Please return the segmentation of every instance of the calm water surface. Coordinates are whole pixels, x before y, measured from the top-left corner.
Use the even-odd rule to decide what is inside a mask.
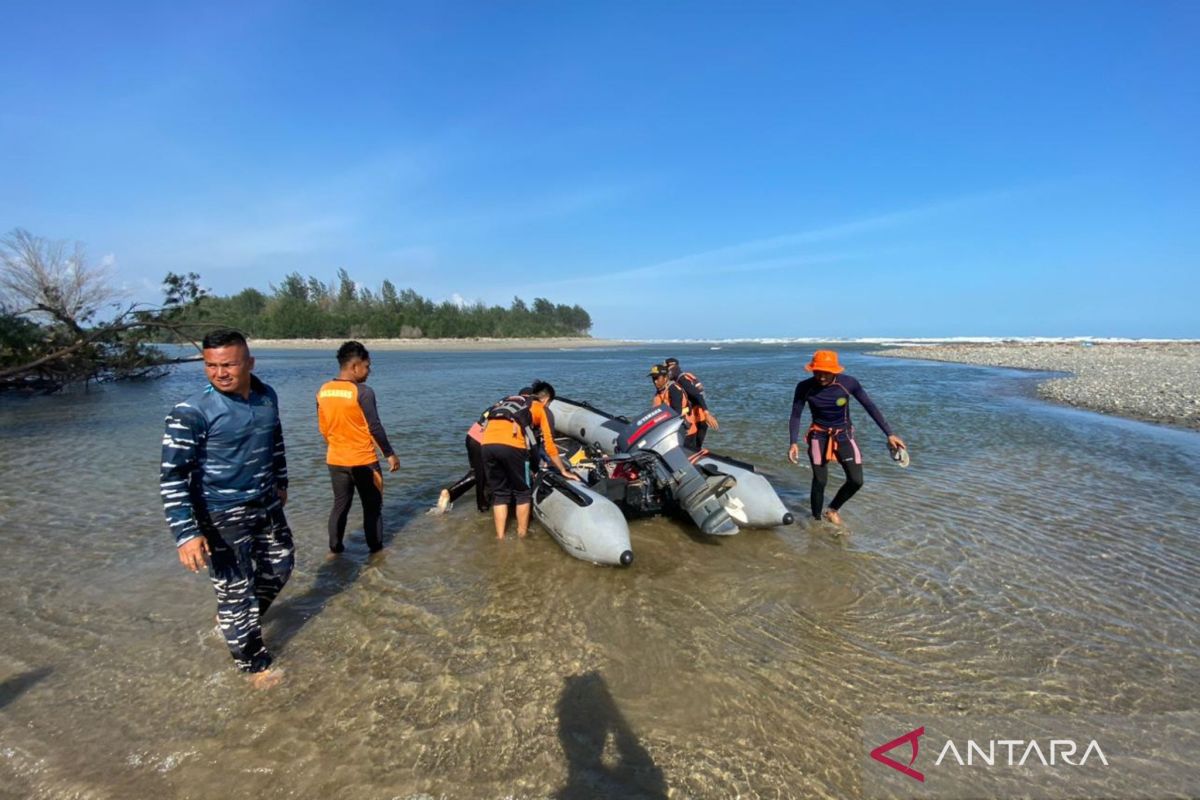
[[[854,410],[867,463],[867,486],[843,511],[852,533],[841,539],[814,522],[708,540],[681,523],[649,519],[630,524],[637,561],[631,569],[598,568],[568,557],[536,525],[530,540],[497,542],[468,497],[447,517],[426,516],[440,486],[464,471],[463,432],[480,407],[540,376],[565,394],[628,415],[649,405],[648,364],[672,354],[703,378],[722,425],[709,446],[761,465],[794,511],[806,509],[809,470],[785,464],[790,396],[808,348],[733,345],[518,353],[376,353],[372,383],[403,470],[387,478],[385,558],[369,563],[359,529],[341,560],[325,560],[325,522],[330,496],[312,394],[336,370],[329,352],[259,351],[258,374],[280,392],[292,482],[288,512],[298,546],[297,570],[265,626],[285,674],[285,684],[266,693],[248,689],[213,630],[214,597],[206,579],[179,567],[156,495],[162,419],[171,405],[204,383],[197,365],[161,381],[48,398],[0,398],[0,797],[313,797],[330,798],[843,797],[861,794],[862,720],[881,713],[1123,715],[1194,711],[1200,676],[1200,435],[1053,407],[1029,398],[1029,375],[961,366],[875,359],[848,348],[842,356],[911,447],[913,468],[890,465],[882,437],[859,407]]]

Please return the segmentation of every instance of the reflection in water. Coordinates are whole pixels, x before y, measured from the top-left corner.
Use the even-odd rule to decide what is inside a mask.
[[[259,372],[280,394],[292,482],[287,511],[297,546],[297,571],[265,620],[267,641],[279,654],[288,679],[269,693],[250,692],[201,609],[214,600],[206,580],[185,578],[170,544],[157,491],[162,416],[204,378],[196,368],[152,384],[114,384],[92,393],[24,401],[0,396],[0,545],[10,557],[0,564],[0,738],[0,797],[186,797],[204,800],[252,795],[343,798],[664,797],[760,797],[859,797],[862,719],[883,714],[1167,714],[1190,709],[1200,671],[1199,435],[1101,417],[1024,400],[1011,376],[967,367],[873,360],[844,349],[848,369],[871,387],[915,453],[911,470],[892,468],[880,436],[862,441],[869,486],[843,511],[853,535],[836,541],[820,523],[703,541],[686,520],[642,519],[629,525],[637,559],[631,570],[594,567],[571,558],[537,525],[528,540],[495,542],[489,518],[465,506],[448,515],[424,516],[442,484],[463,473],[462,432],[481,406],[536,374],[603,408],[634,414],[645,405],[644,365],[662,358],[661,346],[602,353],[378,353],[373,376],[385,428],[395,431],[403,468],[386,479],[384,554],[370,561],[357,530],[342,558],[326,564],[329,479],[311,397],[329,373],[329,352],[256,352]],[[691,345],[672,349],[701,375],[723,414],[712,447],[762,467],[792,509],[806,508],[811,471],[784,462],[790,394],[812,349],[729,345],[717,354]],[[63,480],[47,480],[47,453],[88,452]],[[1129,796],[1112,772],[1107,796]]]
[[[278,654],[284,652],[292,639],[315,617],[321,613],[332,599],[350,587],[360,576],[365,566],[383,562],[397,535],[417,513],[420,504],[410,502],[398,503],[395,508],[389,508],[385,493],[384,514],[383,551],[366,557],[354,551],[364,540],[362,528],[348,528],[346,536],[346,552],[334,557],[326,556],[318,570],[311,587],[300,595],[288,596],[286,586],[282,597],[272,605],[269,616],[263,621],[270,626],[270,632],[266,639],[267,647]],[[351,514],[361,510],[357,494],[355,504],[351,509]]]
[[[667,798],[666,785],[662,773],[646,750],[641,746],[616,705],[602,676],[595,671],[567,678],[557,707],[559,737],[568,761],[568,782],[555,796],[561,800],[586,800],[590,798]],[[615,756],[605,758],[610,738]]]
[[[38,669],[19,674],[0,682],[0,709],[2,709],[17,698],[34,685],[54,671],[49,667],[43,667]]]

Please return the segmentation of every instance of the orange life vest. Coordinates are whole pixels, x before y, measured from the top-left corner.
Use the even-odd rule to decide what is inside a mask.
[[[686,391],[680,386],[673,382],[668,382],[663,389],[656,392],[653,403],[655,407],[663,405],[671,406],[669,393],[672,386],[678,389],[681,397],[681,408],[680,413],[688,424],[686,435],[690,436],[696,434],[698,429]]]
[[[688,414],[690,422],[694,426],[708,421],[708,414],[706,409],[698,406],[691,405],[689,401],[689,409]],[[686,378],[692,383],[696,390],[701,396],[706,398],[704,386],[695,374],[688,372],[682,372],[675,380],[677,384],[682,379]],[[687,396],[686,389],[683,393]]]

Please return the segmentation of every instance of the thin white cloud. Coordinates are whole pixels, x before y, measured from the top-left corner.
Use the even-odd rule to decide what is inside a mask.
[[[1027,194],[1045,187],[1026,187],[969,195],[911,208],[873,215],[833,225],[792,233],[746,241],[688,254],[642,266],[569,277],[538,284],[561,286],[625,280],[659,274],[685,274],[692,276],[774,270],[826,263],[866,259],[879,254],[865,252],[828,254],[813,252],[813,246],[850,240],[883,231],[898,229],[972,207]]]
[[[424,231],[459,237],[486,233],[539,221],[570,216],[612,204],[632,191],[630,186],[614,184],[577,188],[521,198],[507,198],[499,204],[475,208],[452,217],[426,220],[422,227]]]
[[[740,260],[754,254],[834,241],[841,241],[883,230],[899,228],[909,224],[926,220],[974,206],[1026,193],[1028,189],[1018,189],[976,194],[902,210],[889,212],[833,225],[800,232],[747,241],[682,256],[631,271],[690,268],[707,264],[719,264]]]

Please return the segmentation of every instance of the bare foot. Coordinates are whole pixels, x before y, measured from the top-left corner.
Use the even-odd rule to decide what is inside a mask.
[[[523,539],[527,537],[527,531],[519,531],[517,532],[518,538],[519,538]]]
[[[268,669],[257,673],[253,673],[250,677],[250,683],[253,688],[263,690],[273,688],[281,683],[283,679],[283,671],[280,669]]]
[[[836,526],[842,526],[843,522],[838,512],[832,509],[828,509],[823,513],[823,518],[827,521]]]
[[[504,540],[505,538],[505,534],[503,533],[499,533],[495,536],[497,540]]]
[[[451,506],[450,490],[444,489],[440,493],[436,508],[438,514],[443,514],[447,512]]]

